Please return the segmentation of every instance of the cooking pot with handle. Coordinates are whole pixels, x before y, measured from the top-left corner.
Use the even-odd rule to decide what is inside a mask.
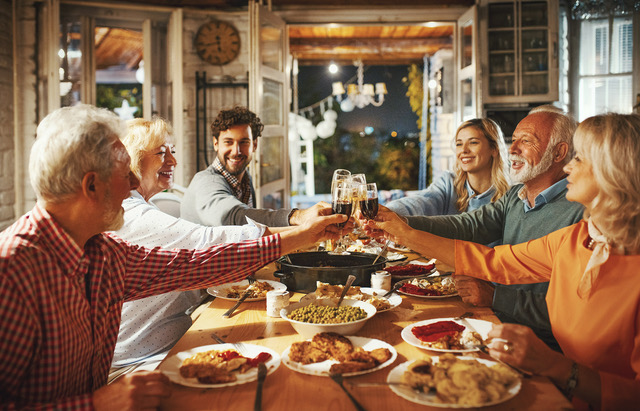
[[[371,274],[376,271],[381,270],[385,267],[387,259],[383,257],[379,258],[375,265],[372,264],[378,255],[373,254],[353,252],[345,255],[335,255],[325,252],[308,252],[294,253],[283,256],[276,261],[277,270],[273,273],[289,290],[307,293],[315,291],[317,281],[336,285],[345,284],[348,275],[354,275],[356,279],[353,285],[369,287]]]

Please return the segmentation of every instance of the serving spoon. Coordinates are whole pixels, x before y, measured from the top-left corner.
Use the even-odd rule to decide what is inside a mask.
[[[345,285],[336,306],[340,306],[341,303],[346,295],[348,290],[355,280],[357,278],[353,275],[349,275],[348,277]]]

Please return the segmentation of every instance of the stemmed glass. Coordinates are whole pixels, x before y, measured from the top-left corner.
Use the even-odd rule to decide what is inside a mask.
[[[349,184],[345,185],[338,185],[332,192],[332,210],[333,214],[345,214],[348,218],[351,216],[353,209],[353,190]],[[344,252],[342,249],[341,240],[338,240],[335,248],[330,254],[343,254]],[[336,225],[340,228],[344,227],[347,221]]]
[[[336,169],[333,174],[331,188],[331,192],[333,196],[334,189],[342,185],[346,185],[350,184],[351,178],[351,171],[344,169]]]
[[[360,210],[363,216],[368,219],[374,219],[378,212],[378,192],[376,183],[369,183],[367,184],[361,184],[358,188],[358,198]]]

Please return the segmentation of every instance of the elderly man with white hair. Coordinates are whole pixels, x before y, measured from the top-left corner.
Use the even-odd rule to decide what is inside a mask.
[[[516,244],[536,239],[581,220],[584,208],[581,204],[566,200],[567,185],[566,174],[562,169],[571,159],[573,152],[572,136],[576,128],[575,121],[559,109],[552,106],[540,106],[532,110],[517,126],[514,132],[509,152],[511,178],[516,184],[499,200],[468,213],[446,216],[420,216],[408,217],[408,224],[414,228],[447,238],[470,241],[482,244],[489,244],[500,240],[502,244]],[[531,327],[541,339],[553,348],[559,349],[551,330],[547,305],[545,299],[549,283],[500,285],[470,277],[457,276],[456,287],[463,301],[478,306],[491,307],[502,322],[519,323]]]

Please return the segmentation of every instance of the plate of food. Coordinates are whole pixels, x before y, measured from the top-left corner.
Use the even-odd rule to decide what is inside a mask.
[[[163,372],[171,381],[184,386],[204,388],[211,388],[231,386],[247,383],[257,379],[257,365],[263,361],[267,367],[269,375],[280,366],[281,358],[278,353],[266,347],[249,344],[232,344],[228,343],[203,346],[180,352],[168,358],[159,366],[159,370]]]
[[[436,319],[426,320],[411,324],[404,328],[401,333],[403,340],[412,345],[417,347],[434,351],[459,353],[464,352],[471,352],[479,350],[478,346],[483,344],[487,337],[494,324],[488,321],[474,319],[438,318]]]
[[[352,376],[375,372],[393,363],[397,357],[397,351],[389,344],[383,341],[370,338],[354,336],[344,336],[334,333],[319,333],[309,340],[294,343],[282,353],[282,361],[286,366],[294,371],[305,374],[321,376],[327,376],[332,373],[339,373],[345,376]]]
[[[393,280],[402,280],[419,277],[425,277],[433,274],[436,272],[435,263],[426,264],[418,262],[411,262],[404,265],[389,266],[384,269],[391,274]]]
[[[247,279],[239,282],[229,283],[211,287],[206,290],[209,294],[218,298],[237,301],[249,287],[251,290],[251,294],[247,297],[245,301],[261,301],[266,299],[266,294],[268,291],[275,290],[283,291],[287,289],[286,285],[276,281],[266,280],[256,280],[251,286]]]
[[[402,297],[395,293],[386,298],[382,296],[388,291],[380,289],[375,289],[367,287],[351,286],[348,290],[345,298],[368,302],[374,306],[378,313],[388,311],[397,307],[402,303]],[[344,287],[343,285],[333,285],[317,281],[316,291],[312,293],[307,294],[300,299],[300,302],[304,302],[319,299],[339,298]]]
[[[402,285],[396,290],[400,293],[409,296],[426,299],[440,299],[452,297],[458,295],[453,279],[450,275],[444,276],[436,275],[431,277],[407,279],[402,281]]]
[[[475,408],[496,405],[507,401],[517,395],[521,389],[522,383],[519,375],[507,366],[494,361],[471,357],[458,357],[451,354],[444,354],[439,357],[427,357],[421,360],[404,362],[393,368],[388,375],[387,380],[390,389],[399,396],[415,403],[436,407],[453,408]]]
[[[347,240],[344,240],[350,243],[347,246],[346,251],[351,252],[360,252],[379,255],[384,247],[384,245],[372,239],[356,239],[351,241]],[[402,261],[407,259],[407,256],[399,252],[387,252],[385,256],[388,262],[397,262]]]

